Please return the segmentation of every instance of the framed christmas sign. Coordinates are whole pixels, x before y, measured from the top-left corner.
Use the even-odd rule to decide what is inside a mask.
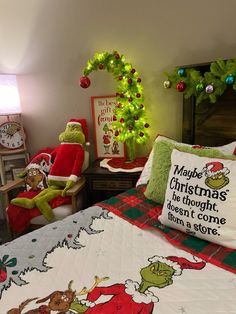
[[[109,96],[91,96],[92,109],[93,125],[94,130],[95,152],[96,159],[105,158],[124,157],[125,155],[124,143],[117,142],[114,138],[114,136],[112,128],[112,124],[113,118],[116,102],[116,96],[113,95]]]

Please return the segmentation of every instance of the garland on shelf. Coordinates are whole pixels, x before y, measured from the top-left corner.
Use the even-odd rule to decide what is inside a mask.
[[[93,59],[87,61],[87,65],[83,71],[84,75],[80,79],[80,87],[86,88],[90,86],[90,80],[88,76],[92,71],[102,70],[106,70],[111,73],[118,84],[116,95],[116,99],[117,101],[113,118],[112,126],[113,128],[116,141],[120,142],[124,142],[128,140],[135,140],[137,143],[142,144],[146,142],[148,138],[148,132],[149,124],[146,117],[145,107],[143,103],[144,99],[143,88],[141,83],[141,79],[138,72],[133,67],[131,63],[125,61],[124,55],[120,55],[116,50],[111,53],[108,52],[96,53]]]
[[[232,86],[233,89],[236,90],[236,84],[235,80],[236,76],[236,59],[230,59],[226,61],[220,59],[215,61],[210,64],[210,72],[205,72],[203,76],[200,71],[190,68],[184,68],[178,67],[174,69],[173,73],[164,73],[167,77],[163,84],[165,88],[169,88],[173,87],[178,91],[183,93],[183,94],[186,99],[192,96],[196,96],[196,104],[198,104],[205,100],[210,100],[210,102],[215,103],[218,97],[222,95],[228,86]]]

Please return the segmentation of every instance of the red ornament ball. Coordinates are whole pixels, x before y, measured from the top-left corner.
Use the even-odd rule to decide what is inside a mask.
[[[140,104],[140,109],[141,109],[145,106],[143,104]]]
[[[131,98],[130,96],[128,99],[129,102],[132,102],[133,100],[132,96]]]
[[[120,58],[120,55],[117,53],[116,52],[115,57],[117,60]]]
[[[139,98],[141,97],[141,94],[140,93],[136,93],[136,97]]]
[[[118,77],[118,80],[122,80],[123,78],[122,74],[121,76],[120,74]]]
[[[176,84],[176,87],[177,91],[182,92],[186,89],[186,85],[185,82],[181,81],[180,82]]]
[[[116,122],[117,118],[114,114],[113,119],[114,122],[115,120]]]
[[[82,76],[80,79],[80,86],[83,88],[88,88],[89,87],[91,83],[90,79],[86,76]]]
[[[147,128],[149,127],[149,124],[147,123],[145,123],[144,127]]]
[[[104,65],[103,64],[99,64],[99,68],[100,70],[104,69]]]
[[[133,67],[130,72],[131,72],[133,75],[136,71]]]
[[[128,84],[132,84],[132,79],[130,77],[128,80]]]
[[[144,135],[143,131],[142,133],[141,131],[139,134],[140,137],[143,137]]]
[[[119,135],[119,131],[116,130],[114,135],[117,136]]]
[[[120,121],[120,123],[124,123],[124,118],[121,118]]]
[[[141,78],[137,78],[137,82],[140,83],[141,82]]]
[[[134,120],[138,120],[139,118],[136,114],[134,117]]]

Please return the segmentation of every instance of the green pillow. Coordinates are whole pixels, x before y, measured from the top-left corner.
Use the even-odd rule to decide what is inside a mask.
[[[167,185],[169,173],[171,165],[171,155],[174,148],[176,148],[184,152],[188,152],[194,154],[198,156],[210,157],[225,157],[233,159],[232,156],[225,155],[217,149],[207,148],[193,148],[190,146],[177,145],[170,142],[162,140],[163,141],[155,141],[153,148],[154,152],[153,155],[153,159],[150,178],[147,188],[144,194],[147,198],[159,203],[163,204],[164,202]]]

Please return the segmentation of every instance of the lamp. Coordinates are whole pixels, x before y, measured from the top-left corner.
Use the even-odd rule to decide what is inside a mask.
[[[0,77],[0,114],[9,114],[20,113],[21,111],[20,101],[17,82],[16,77],[16,75],[1,74]]]

